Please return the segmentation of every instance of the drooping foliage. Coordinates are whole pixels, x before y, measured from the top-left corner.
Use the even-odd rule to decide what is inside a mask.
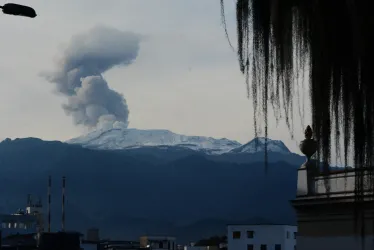
[[[348,164],[349,148],[352,148],[354,167],[358,170],[373,167],[374,145],[373,134],[374,118],[374,85],[373,80],[374,66],[370,63],[374,56],[374,1],[370,0],[237,0],[236,5],[238,48],[238,55],[241,73],[246,74],[248,87],[252,96],[256,117],[263,117],[265,124],[265,137],[267,137],[268,104],[272,104],[276,111],[284,113],[287,124],[293,118],[293,93],[298,84],[299,74],[305,71],[310,72],[308,77],[312,114],[312,126],[318,145],[317,157],[324,164],[324,168],[327,172],[330,159],[332,146],[336,146],[337,154],[340,154],[340,141],[343,142],[345,166]],[[355,184],[356,204],[362,199],[364,182],[362,173]],[[255,123],[256,132],[259,126]]]

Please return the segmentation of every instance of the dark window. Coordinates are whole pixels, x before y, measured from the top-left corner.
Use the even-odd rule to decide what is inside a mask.
[[[274,250],[281,250],[281,244],[276,244]]]
[[[247,238],[254,238],[254,231],[247,231]]]
[[[168,247],[166,247],[170,250],[170,242],[168,240]]]
[[[233,234],[233,239],[240,239],[241,235],[241,232],[239,231],[234,231]]]
[[[248,244],[247,246],[247,250],[254,250],[254,246],[252,244]]]
[[[260,250],[267,250],[267,245],[262,244],[260,247]]]
[[[297,249],[295,244],[294,249],[295,250]]]
[[[297,232],[294,232],[294,238],[295,240],[297,236]]]
[[[291,232],[287,231],[286,236],[287,239],[291,238],[290,237],[290,233]]]
[[[159,248],[162,249],[163,247],[163,242],[159,242]]]

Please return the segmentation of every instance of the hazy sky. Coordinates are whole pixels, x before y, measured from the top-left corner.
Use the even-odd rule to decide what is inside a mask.
[[[1,106],[0,138],[37,137],[48,140],[66,140],[82,134],[85,130],[74,125],[71,117],[66,116],[61,106],[67,100],[54,92],[55,86],[39,76],[40,72],[52,69],[62,49],[69,41],[72,36],[88,30],[97,25],[103,25],[126,31],[136,32],[146,36],[140,46],[139,55],[135,62],[127,67],[118,67],[107,72],[105,77],[111,87],[125,96],[130,111],[129,120],[129,127],[143,129],[168,129],[174,132],[189,135],[202,135],[220,138],[224,137],[244,143],[254,138],[252,103],[247,97],[244,77],[240,73],[236,55],[230,48],[221,24],[219,0],[78,0],[51,1],[47,0],[35,0],[31,2],[38,15],[36,19],[0,15],[1,40],[0,75],[2,90],[0,94]],[[299,153],[297,146],[298,142],[303,139],[303,129],[299,121],[295,121],[295,139],[291,140],[288,129],[282,120],[277,127],[271,114],[270,138],[283,140],[291,150]],[[233,0],[226,0],[226,10],[229,33],[232,42],[236,45],[235,8]],[[21,4],[32,4],[26,0],[17,0]],[[309,120],[309,114],[305,114],[305,125]]]

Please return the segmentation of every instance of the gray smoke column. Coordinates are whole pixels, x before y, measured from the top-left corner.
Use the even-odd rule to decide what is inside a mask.
[[[128,127],[128,120],[129,110],[123,95],[109,88],[108,84],[101,74],[117,65],[131,65],[137,57],[139,49],[140,36],[130,32],[123,32],[115,29],[104,27],[96,27],[86,33],[74,36],[65,50],[55,72],[51,73],[44,73],[43,76],[50,82],[56,84],[57,91],[67,97],[67,103],[62,106],[66,113],[72,116],[75,124],[93,128],[113,126]]]

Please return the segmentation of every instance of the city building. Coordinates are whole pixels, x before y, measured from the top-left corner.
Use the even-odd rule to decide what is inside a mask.
[[[149,248],[153,250],[177,250],[176,239],[175,237],[165,236],[143,236],[141,237],[140,238],[140,247],[143,248]]]
[[[269,225],[261,224],[259,225],[229,225],[227,231],[227,242],[228,250],[296,250],[296,240],[297,226],[291,225]]]
[[[42,204],[40,198],[37,202],[33,202],[31,195],[28,195],[27,205],[25,210],[19,209],[16,213],[10,214],[1,214],[0,216],[1,230],[3,238],[13,235],[22,234],[34,234],[41,233],[44,229],[43,213],[43,209]]]
[[[311,137],[311,129],[308,134],[306,130],[306,139],[300,143],[300,150],[306,155],[307,160],[298,170],[297,195],[295,199],[291,202],[297,213],[298,232],[297,237],[297,250],[329,250],[334,249],[345,250],[374,249],[374,224],[373,220],[374,200],[373,194],[369,189],[369,185],[372,185],[371,181],[373,172],[369,169],[365,170],[360,170],[350,169],[338,171],[332,171],[327,175],[322,173],[318,169],[316,161],[310,160],[311,156],[316,152],[316,144]],[[364,190],[368,191],[360,199],[360,215],[365,216],[365,225],[360,225],[361,220],[356,220],[355,213],[355,185],[358,180],[357,176],[364,176]],[[363,226],[365,227],[365,237],[362,239],[356,230]]]

